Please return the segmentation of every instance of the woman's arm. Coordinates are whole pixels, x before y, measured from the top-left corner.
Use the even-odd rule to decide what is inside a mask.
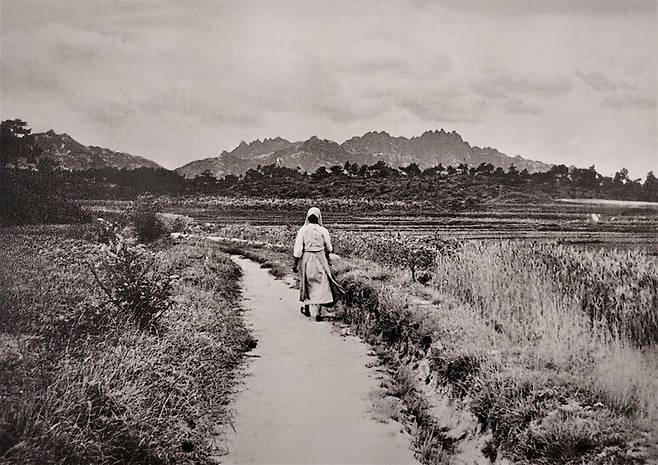
[[[324,242],[325,252],[329,253],[333,252],[333,248],[328,230],[325,228],[323,228],[322,233]]]
[[[301,228],[298,232],[295,240],[293,252],[293,256],[296,258],[301,258],[303,254],[304,245],[303,236],[303,228]]]
[[[324,249],[325,255],[329,264],[331,264],[330,257],[329,257],[331,252],[333,252],[333,248],[328,230],[325,227],[323,231],[322,230],[324,242]]]
[[[298,265],[301,257],[303,253],[303,228],[300,229],[297,234],[295,241],[293,253],[294,263],[292,268],[293,272],[297,272]]]

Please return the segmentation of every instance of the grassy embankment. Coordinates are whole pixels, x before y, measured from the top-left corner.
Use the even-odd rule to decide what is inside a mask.
[[[212,456],[221,452],[221,427],[230,422],[229,402],[236,370],[245,350],[253,344],[237,308],[239,268],[212,243],[160,244],[149,249],[136,246],[98,245],[89,240],[95,235],[90,226],[7,228],[0,231],[0,373],[0,462],[11,464],[106,464],[127,463],[160,464],[210,463]],[[105,290],[93,278],[89,264],[94,269]]]
[[[361,258],[376,248],[351,244],[343,239],[341,253],[352,257],[336,262],[335,271],[348,293],[338,315],[376,348],[392,370],[397,382],[391,391],[402,400],[402,417],[412,424],[419,454],[425,463],[445,463],[472,436],[484,437],[482,452],[491,458],[500,457],[523,464],[591,464],[648,463],[658,457],[656,446],[658,418],[658,338],[658,271],[651,260],[638,253],[606,251],[595,252],[550,245],[538,246],[521,242],[476,242],[459,245],[438,255],[427,286],[411,282],[408,272]],[[242,237],[233,247],[249,249],[251,257],[262,261],[286,263],[290,231],[285,228],[262,228],[251,235],[243,228],[227,227],[220,232]],[[452,402],[474,418],[478,430],[458,431],[431,413],[441,395],[448,395]],[[281,245],[265,248],[254,240],[263,240]]]

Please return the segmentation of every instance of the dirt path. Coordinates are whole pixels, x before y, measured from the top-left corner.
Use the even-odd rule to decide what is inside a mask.
[[[237,398],[235,430],[228,437],[229,455],[221,458],[223,463],[246,464],[418,464],[412,453],[409,434],[402,432],[402,425],[391,420],[385,423],[374,419],[372,400],[378,390],[381,375],[372,367],[377,360],[369,354],[369,347],[353,336],[341,336],[331,323],[318,323],[299,314],[298,292],[290,287],[290,283],[275,279],[254,262],[236,257],[243,270],[243,304],[248,310],[245,315],[258,340],[258,347],[251,353],[254,357],[249,364],[244,388]]]

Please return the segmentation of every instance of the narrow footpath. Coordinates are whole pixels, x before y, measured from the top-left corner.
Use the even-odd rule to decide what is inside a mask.
[[[244,384],[236,402],[235,431],[228,432],[229,455],[220,458],[224,464],[418,464],[411,449],[411,439],[400,423],[389,419],[385,422],[375,419],[373,412],[373,399],[377,394],[382,375],[375,369],[376,358],[369,354],[369,347],[354,336],[344,336],[329,323],[303,317],[299,312],[298,291],[292,288],[289,281],[277,280],[255,262],[240,258],[233,258],[243,269],[243,305],[246,310],[245,317],[259,343],[250,354]]]

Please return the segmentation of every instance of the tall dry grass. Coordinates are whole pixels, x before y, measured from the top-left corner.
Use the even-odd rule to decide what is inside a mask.
[[[590,251],[549,244],[533,244],[513,242],[471,242],[463,244],[453,253],[437,256],[433,285],[437,290],[467,303],[489,325],[495,329],[504,350],[513,351],[521,362],[540,369],[546,367],[578,376],[612,406],[621,412],[633,412],[658,423],[658,390],[656,344],[658,340],[658,270],[649,257],[634,252]]]
[[[236,367],[244,351],[254,343],[245,328],[236,305],[239,268],[211,244],[176,245],[164,251],[158,266],[177,276],[172,293],[172,304],[160,320],[158,332],[144,331],[114,305],[106,303],[106,296],[97,286],[83,262],[97,258],[89,253],[89,243],[81,239],[67,239],[57,232],[46,230],[40,235],[0,234],[4,246],[0,252],[0,260],[6,265],[0,271],[0,339],[2,343],[0,353],[0,462],[14,464],[99,464],[134,463],[155,464],[210,463],[215,454],[221,453],[221,444],[213,444],[219,429],[230,420],[229,404]]]
[[[658,457],[658,451],[651,445],[658,436],[656,417],[656,353],[639,348],[622,338],[614,339],[605,333],[605,325],[593,331],[587,316],[579,307],[559,307],[544,302],[534,310],[525,310],[518,300],[519,294],[500,286],[502,300],[497,303],[495,293],[472,299],[476,291],[494,288],[495,279],[469,288],[468,292],[458,288],[457,278],[442,289],[414,284],[391,269],[365,260],[346,260],[338,263],[335,272],[348,293],[339,310],[339,316],[389,359],[412,368],[429,364],[429,371],[421,371],[416,381],[421,385],[437,386],[444,393],[446,388],[455,402],[473,415],[484,433],[490,435],[481,452],[491,459],[502,457],[519,464],[645,464]],[[544,277],[535,279],[530,271],[523,278],[529,294],[523,302],[536,302],[549,291],[542,287]],[[423,450],[445,450],[446,441],[455,451],[459,450],[458,432],[435,438],[428,438]],[[445,426],[439,418],[423,422],[432,431]],[[451,272],[457,274],[464,265],[458,256],[453,256]],[[486,312],[485,302],[500,309],[495,320]],[[424,463],[441,463],[447,458],[426,454]],[[515,307],[507,312],[505,307],[515,296]],[[420,419],[428,414],[419,412]]]

